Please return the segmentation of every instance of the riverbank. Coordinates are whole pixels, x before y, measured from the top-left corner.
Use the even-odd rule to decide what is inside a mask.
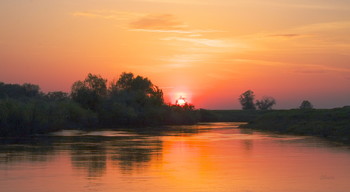
[[[350,144],[350,107],[342,107],[344,108],[327,109],[323,109],[301,110],[297,109],[289,110],[276,110],[265,113],[259,115],[254,119],[247,122],[249,123],[243,126],[243,127],[266,131],[270,131],[282,134],[290,134],[303,135],[316,136],[324,138],[330,140],[343,143]]]
[[[38,98],[12,99],[0,99],[0,137],[4,138],[15,137],[24,137],[45,134],[65,129],[84,130],[117,129],[127,129],[145,131],[153,127],[160,127],[166,125],[189,125],[198,123],[198,111],[187,105],[183,106],[177,106],[163,105],[150,112],[141,111],[137,113],[133,111],[132,116],[129,111],[125,111],[111,113],[107,113],[102,109],[95,111],[83,108],[77,103],[69,99],[58,101],[47,100],[43,97]]]

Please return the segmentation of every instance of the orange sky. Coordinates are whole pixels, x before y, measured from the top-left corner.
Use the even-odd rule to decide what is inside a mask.
[[[318,108],[329,108],[350,105],[350,2],[345,0],[319,0],[315,1],[293,0],[258,1],[253,0],[73,0],[48,1],[44,0],[1,0],[0,5],[0,81],[8,83],[21,83],[28,82],[40,85],[44,91],[62,90],[68,92],[73,82],[84,78],[89,72],[99,74],[111,80],[118,77],[122,72],[129,72],[149,78],[164,91],[167,102],[174,102],[178,94],[183,95],[198,108],[223,109],[239,109],[238,96],[249,88],[254,91],[258,99],[264,96],[273,96],[277,101],[276,108],[297,108],[303,100],[308,99]]]

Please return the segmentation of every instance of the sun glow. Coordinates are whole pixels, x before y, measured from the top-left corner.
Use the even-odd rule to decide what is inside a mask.
[[[193,93],[191,93],[191,91],[186,88],[181,88],[181,90],[177,88],[174,88],[176,89],[168,93],[168,99],[169,104],[177,105],[182,106],[186,104],[192,104],[193,101],[192,96],[193,98]]]
[[[180,97],[180,98],[176,100],[176,103],[174,104],[181,106],[185,106],[183,105],[187,104],[187,102],[185,98],[181,96]]]
[[[39,84],[43,92],[61,91],[70,92],[72,84],[90,73],[102,76],[111,81],[121,72],[130,72],[147,78],[164,91],[164,101],[171,106],[182,96],[188,104],[193,104],[196,108],[219,109],[240,109],[241,105],[236,98],[246,90],[251,89],[257,94],[274,96],[278,101],[277,108],[294,108],[299,106],[302,100],[309,97],[319,108],[331,108],[349,105],[350,59],[350,16],[348,9],[350,1],[338,0],[336,4],[329,0],[315,1],[297,1],[287,0],[252,3],[245,1],[213,0],[162,0],[96,1],[76,0],[72,4],[70,0],[46,1],[38,6],[40,1],[0,1],[0,70],[0,81],[7,83],[28,83]],[[26,18],[19,23],[18,18]]]

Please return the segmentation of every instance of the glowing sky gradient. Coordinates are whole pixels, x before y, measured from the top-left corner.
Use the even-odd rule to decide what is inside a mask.
[[[183,96],[198,108],[221,109],[239,109],[238,96],[249,88],[254,91],[258,99],[264,96],[273,96],[277,101],[276,108],[297,108],[304,99],[310,100],[316,108],[330,108],[350,105],[350,0],[269,0],[265,1],[249,0],[75,0],[0,0],[0,81],[8,83],[21,83],[28,82],[40,85],[43,91],[63,90],[67,92],[74,81],[83,79],[90,72],[112,80],[116,78],[123,72],[129,72],[149,78],[164,91],[166,102],[174,102],[179,96]]]

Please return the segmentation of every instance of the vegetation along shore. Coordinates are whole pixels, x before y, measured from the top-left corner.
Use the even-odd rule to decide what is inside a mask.
[[[157,126],[173,124],[193,124],[197,123],[199,119],[198,114],[193,105],[187,104],[181,105],[171,105],[164,102],[162,90],[155,85],[147,78],[129,73],[122,73],[118,80],[107,85],[107,80],[98,75],[89,74],[84,80],[75,82],[72,86],[71,93],[59,92],[41,93],[40,86],[26,83],[22,85],[0,83],[0,137],[15,137],[33,135],[46,133],[63,129],[91,129],[128,127],[136,129],[143,129],[150,126]]]
[[[254,119],[248,122],[244,127],[267,131],[271,131],[284,134],[288,134],[305,135],[316,136],[338,142],[350,144],[350,107],[342,107],[344,108],[326,109],[314,109],[304,110],[300,109],[284,110],[273,110],[267,113],[262,114],[258,116]]]
[[[310,101],[303,101],[298,109],[284,110],[273,110],[272,106],[277,102],[271,97],[265,97],[260,100],[255,100],[254,92],[249,90],[243,93],[239,98],[243,110],[216,110],[196,109],[192,104],[177,105],[165,104],[163,97],[163,91],[146,78],[129,73],[122,73],[117,81],[111,82],[107,86],[107,80],[98,75],[89,74],[84,80],[75,82],[72,86],[71,93],[55,92],[43,93],[38,85],[28,84],[21,85],[0,83],[0,137],[17,137],[48,133],[63,129],[93,129],[110,128],[114,129],[123,128],[128,128],[144,130],[150,127],[179,124],[195,124],[199,122],[248,122],[243,127],[286,134],[308,135],[317,136],[343,143],[350,143],[350,107],[330,109],[314,109]]]

